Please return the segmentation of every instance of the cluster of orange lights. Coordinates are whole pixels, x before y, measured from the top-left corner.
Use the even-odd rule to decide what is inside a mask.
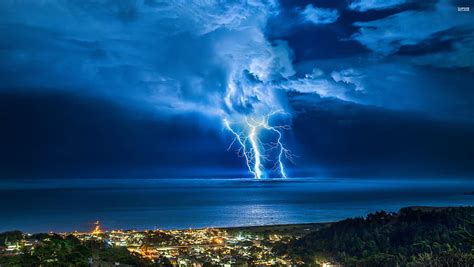
[[[225,242],[226,241],[222,238],[220,237],[216,237],[212,239],[212,242],[218,245],[223,245]]]
[[[101,222],[97,221],[94,223],[94,227],[91,233],[94,235],[97,235],[102,233],[102,229],[100,227],[100,223]]]

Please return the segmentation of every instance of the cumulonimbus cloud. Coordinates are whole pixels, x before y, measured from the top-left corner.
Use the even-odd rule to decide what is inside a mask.
[[[0,44],[7,49],[2,50],[4,60],[0,66],[0,73],[6,80],[5,88],[29,87],[36,88],[88,88],[89,93],[114,96],[121,101],[139,103],[171,112],[199,112],[210,115],[218,115],[224,113],[247,113],[253,110],[272,108],[279,105],[277,97],[263,85],[291,77],[294,73],[291,61],[291,51],[285,41],[270,41],[266,39],[264,29],[268,18],[278,12],[278,2],[270,0],[256,1],[231,1],[224,3],[217,1],[141,1],[5,1],[0,4],[2,10],[12,10],[0,19],[1,29],[5,37]]]
[[[348,64],[342,67],[329,70],[319,76],[316,72],[296,73],[292,60],[293,51],[285,40],[269,40],[266,35],[266,25],[268,20],[279,14],[281,8],[278,2],[270,0],[254,1],[152,1],[105,1],[0,1],[0,9],[10,11],[0,18],[0,31],[4,37],[0,40],[2,61],[0,65],[1,90],[10,90],[14,88],[35,88],[84,91],[128,104],[157,110],[160,115],[176,113],[194,112],[215,117],[248,115],[286,107],[285,91],[295,91],[318,94],[324,97],[334,97],[344,100],[365,103],[359,96],[371,96],[371,76],[359,67]],[[405,11],[379,20],[356,23],[360,29],[353,38],[375,52],[384,55],[394,53],[404,45],[417,44],[436,33],[453,28],[471,27],[465,14],[455,14],[441,7],[448,4],[442,1],[434,10]],[[442,64],[446,66],[467,66],[472,52],[468,43],[456,42],[455,50],[413,57],[419,64]],[[447,18],[441,23],[431,23],[440,14]],[[402,30],[411,27],[407,24],[421,26],[411,31]],[[466,56],[466,60],[459,60],[459,50]],[[367,103],[379,103],[368,99]]]

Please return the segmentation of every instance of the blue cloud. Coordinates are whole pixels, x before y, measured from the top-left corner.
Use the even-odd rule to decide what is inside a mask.
[[[464,28],[464,38],[457,40],[459,34],[451,33],[452,48],[418,55],[411,55],[387,65],[379,56],[366,60],[365,49],[350,58],[341,58],[339,65],[331,66],[333,59],[311,63],[311,59],[300,58],[298,64],[311,64],[302,72],[293,66],[293,54],[308,55],[307,47],[295,45],[299,40],[268,40],[267,22],[282,12],[280,4],[272,1],[253,1],[249,3],[234,1],[223,4],[211,2],[184,2],[137,1],[73,1],[69,2],[5,1],[0,3],[1,10],[12,10],[0,19],[0,30],[4,37],[0,41],[2,61],[0,67],[3,91],[12,88],[49,88],[100,95],[121,103],[157,110],[158,114],[198,113],[215,118],[262,112],[276,108],[286,108],[286,99],[280,90],[307,92],[359,103],[375,104],[390,107],[413,107],[410,103],[422,100],[404,101],[378,93],[384,88],[401,84],[388,82],[379,84],[377,80],[395,70],[395,64],[408,73],[415,72],[410,64],[456,67],[472,66],[472,27],[470,17],[451,10],[452,5],[442,1],[434,9],[404,11],[382,19],[354,23],[359,28],[352,38],[377,54],[388,56],[396,54],[401,48],[422,43],[453,28]],[[303,27],[314,28],[310,23],[334,23],[339,29],[344,25],[336,22],[341,14],[336,9],[324,8],[307,5],[304,9],[289,7],[309,22]],[[337,51],[322,51],[321,54],[344,55],[345,46],[339,45],[347,41],[335,36],[322,49],[332,48]],[[405,80],[403,88],[420,88],[419,81],[399,75],[397,79]],[[308,45],[318,50],[318,32],[314,32],[315,37]],[[313,69],[324,69],[322,76],[314,76]],[[360,66],[360,56],[367,66]],[[445,16],[445,20],[437,20],[436,16]],[[426,74],[426,82],[433,79]],[[408,92],[405,98],[413,97]]]
[[[92,94],[113,98],[121,102],[157,109],[161,114],[168,113],[198,112],[206,116],[222,116],[240,112],[242,105],[251,110],[245,112],[253,112],[279,105],[279,101],[262,85],[292,76],[291,53],[284,41],[269,42],[265,37],[264,28],[268,18],[278,11],[278,3],[271,1],[254,1],[247,3],[236,1],[225,3],[197,1],[193,2],[117,1],[5,1],[0,4],[0,9],[12,11],[0,18],[0,30],[4,38],[0,41],[2,60],[0,67],[4,90],[11,88],[49,88],[86,91]],[[261,86],[249,88],[245,82],[247,72],[254,76]],[[227,102],[239,98],[239,102]]]
[[[467,67],[474,68],[473,61],[471,60],[474,56],[474,21],[472,16],[467,13],[458,12],[455,6],[450,2],[446,0],[440,0],[434,8],[423,10],[410,10],[401,12],[382,19],[371,21],[353,23],[359,28],[358,32],[354,34],[352,38],[378,54],[385,55],[394,54],[402,48],[406,46],[414,46],[427,41],[443,41],[448,39],[452,40],[451,48],[443,51],[437,51],[419,56],[413,56],[413,62],[424,65],[431,65],[439,67]],[[465,32],[463,35],[458,34]]]
[[[350,3],[349,7],[350,9],[358,11],[363,12],[371,10],[378,10],[392,8],[408,2],[407,0],[355,0]]]
[[[302,15],[305,22],[316,24],[330,24],[336,22],[340,15],[337,9],[323,8],[316,7],[311,4],[309,4],[301,11],[301,15]]]

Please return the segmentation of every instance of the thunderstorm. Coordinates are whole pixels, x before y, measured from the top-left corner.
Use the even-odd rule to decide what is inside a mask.
[[[277,115],[287,114],[281,110],[276,110],[258,118],[251,116],[246,116],[238,122],[232,122],[224,117],[224,125],[227,130],[233,134],[234,138],[229,146],[228,151],[236,143],[240,146],[237,153],[244,158],[248,169],[255,179],[260,179],[266,177],[264,162],[274,161],[273,169],[277,171],[282,179],[288,177],[284,163],[285,159],[291,161],[292,157],[290,150],[286,148],[283,142],[283,136],[282,131],[290,129],[288,125],[271,125],[271,118]],[[262,135],[266,132],[275,134],[275,140],[267,142],[262,141]],[[276,156],[273,160],[268,153],[276,151]]]

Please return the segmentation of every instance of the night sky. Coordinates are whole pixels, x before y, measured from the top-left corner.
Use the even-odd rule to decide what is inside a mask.
[[[284,131],[283,140],[293,155],[293,162],[285,161],[289,176],[346,177],[474,177],[474,12],[457,12],[457,6],[469,6],[470,1],[349,0],[339,1],[161,1],[157,0],[123,1],[108,0],[94,1],[5,1],[0,2],[0,178],[145,178],[178,177],[251,177],[242,157],[238,157],[235,145],[228,149],[234,137],[223,125],[223,118],[235,120],[250,116],[259,116],[271,109],[283,109],[288,115],[284,120],[292,128]]]

